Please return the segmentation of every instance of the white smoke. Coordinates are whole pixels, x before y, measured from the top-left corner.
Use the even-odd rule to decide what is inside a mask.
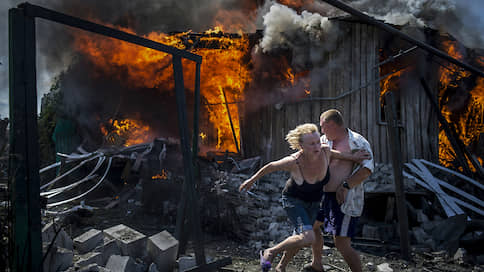
[[[269,12],[263,16],[264,33],[262,41],[259,43],[264,53],[277,48],[283,48],[287,49],[296,47],[299,45],[307,45],[307,41],[318,43],[324,42],[331,35],[335,33],[332,28],[332,24],[327,18],[315,13],[304,11],[299,15],[294,10],[283,5],[274,3],[270,8]]]
[[[385,1],[373,0],[359,0],[350,3],[351,6],[388,23],[398,25],[407,25],[421,27],[427,27],[441,31],[443,33],[448,33],[469,48],[477,48],[484,49],[484,19],[481,18],[484,11],[484,1],[466,0],[390,0]]]

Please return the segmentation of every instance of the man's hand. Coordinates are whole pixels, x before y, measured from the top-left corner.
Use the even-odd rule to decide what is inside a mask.
[[[339,205],[343,204],[345,202],[346,196],[349,190],[340,185],[337,189],[336,192],[336,198]]]
[[[359,149],[359,150],[352,151],[353,155],[353,159],[356,163],[360,163],[365,160],[371,159],[371,154],[367,151],[363,149]]]
[[[254,182],[254,180],[250,179],[249,179],[245,181],[239,186],[239,191],[242,192],[249,191],[252,186]]]

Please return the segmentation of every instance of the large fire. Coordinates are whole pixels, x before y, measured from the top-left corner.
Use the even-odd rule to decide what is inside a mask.
[[[105,136],[106,142],[112,145],[120,145],[129,146],[146,142],[153,140],[154,136],[150,132],[150,127],[142,123],[141,121],[132,119],[116,120],[109,119],[109,123],[111,124],[111,128],[109,128],[104,124],[101,125],[101,130]]]
[[[237,150],[234,138],[240,143],[239,103],[243,98],[243,91],[246,85],[251,80],[247,62],[242,59],[248,54],[249,47],[248,38],[241,34],[234,38],[224,35],[222,28],[218,27],[203,33],[197,41],[185,38],[190,32],[180,33],[172,35],[154,32],[146,35],[148,39],[179,48],[188,50],[203,57],[201,69],[201,93],[209,120],[216,131],[216,150],[236,152]],[[171,56],[161,52],[112,39],[101,38],[81,32],[76,38],[77,49],[96,65],[100,76],[110,76],[118,79],[133,88],[155,88],[163,92],[173,92],[174,84]],[[185,88],[193,92],[195,77],[195,66],[194,62],[183,60]],[[233,134],[227,110],[228,105],[236,138]],[[223,98],[222,91],[226,94],[227,101]],[[132,33],[128,28],[121,30]],[[208,133],[209,129],[201,128]],[[205,47],[197,46],[202,43]],[[149,134],[149,127],[145,133]]]
[[[469,93],[468,101],[463,108],[457,112],[451,108],[452,103],[457,103],[450,96],[446,95],[447,88],[459,88],[458,83],[471,76],[470,72],[461,69],[454,64],[450,64],[446,67],[441,67],[439,72],[440,74],[440,89],[439,93],[441,109],[442,113],[448,122],[452,124],[459,134],[460,140],[467,146],[478,141],[480,134],[484,133],[484,78],[477,78],[475,87],[471,90],[461,90]],[[445,166],[451,166],[454,160],[456,155],[443,129],[440,129],[439,136],[439,159],[441,164]],[[463,56],[459,51],[457,42],[447,41],[443,43],[444,50],[451,56],[459,60],[463,60]],[[484,68],[484,62],[482,58],[477,61]],[[471,170],[475,170],[468,158],[467,157]],[[483,158],[478,157],[479,162],[482,164]]]

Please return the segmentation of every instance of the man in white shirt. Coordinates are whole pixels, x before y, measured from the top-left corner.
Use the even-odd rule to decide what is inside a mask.
[[[322,257],[323,240],[320,227],[324,225],[325,231],[333,234],[335,245],[353,272],[357,272],[362,271],[360,258],[358,253],[351,245],[351,239],[355,234],[356,226],[359,218],[363,210],[364,196],[363,181],[369,177],[374,169],[373,155],[368,141],[361,135],[345,127],[342,115],[338,110],[332,109],[321,114],[320,119],[321,132],[324,134],[321,138],[321,143],[330,145],[330,148],[343,152],[355,152],[362,149],[370,153],[371,157],[363,161],[358,165],[353,162],[335,159],[330,162],[330,179],[324,188],[324,193],[321,204],[321,208],[313,228],[316,235],[316,242],[312,245],[313,257],[312,263],[305,266],[304,271],[323,271],[321,256]]]

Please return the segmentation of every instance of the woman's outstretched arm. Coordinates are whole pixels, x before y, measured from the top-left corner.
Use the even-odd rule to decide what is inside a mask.
[[[294,162],[294,157],[292,156],[288,156],[276,161],[269,162],[260,169],[252,176],[241,184],[239,187],[239,191],[248,191],[257,180],[267,174],[277,171],[287,171],[290,169],[290,165]]]

